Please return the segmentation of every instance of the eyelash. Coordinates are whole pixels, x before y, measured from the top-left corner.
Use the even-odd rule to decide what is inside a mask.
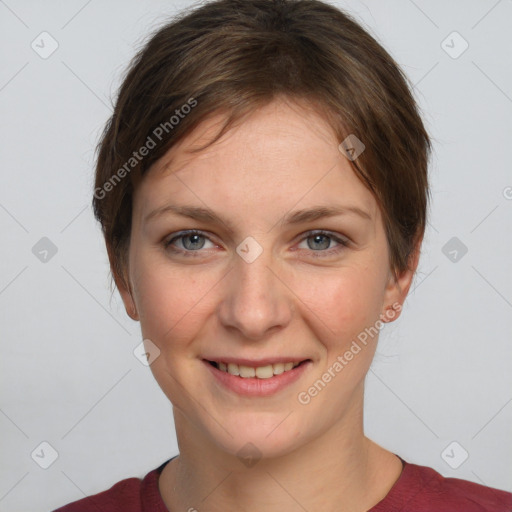
[[[338,237],[328,231],[320,230],[307,232],[299,242],[299,243],[311,237],[322,235],[331,239],[340,244],[339,246],[333,249],[322,250],[316,251],[310,250],[315,258],[323,258],[337,254],[345,249],[350,243],[346,240]],[[189,230],[180,233],[172,238],[164,242],[165,249],[169,249],[176,254],[187,255],[187,257],[196,257],[200,255],[201,250],[197,250],[195,251],[178,249],[170,245],[175,241],[191,235],[199,235],[211,241],[202,231],[196,230]]]

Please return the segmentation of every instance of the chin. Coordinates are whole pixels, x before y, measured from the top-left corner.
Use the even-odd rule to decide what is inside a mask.
[[[286,419],[287,413],[257,413],[252,411],[226,422],[226,430],[219,428],[217,424],[206,427],[213,443],[221,450],[240,459],[241,463],[247,467],[252,467],[258,460],[276,458],[285,456],[297,449],[302,444],[300,437],[302,429],[290,417]]]

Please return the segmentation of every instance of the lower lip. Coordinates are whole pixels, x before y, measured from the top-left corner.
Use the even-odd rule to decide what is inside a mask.
[[[305,372],[312,362],[308,360],[304,362],[292,369],[267,379],[253,378],[245,378],[230,374],[218,369],[204,359],[203,362],[211,372],[216,379],[225,387],[241,395],[250,396],[269,396],[279,391],[299,379],[301,375]]]

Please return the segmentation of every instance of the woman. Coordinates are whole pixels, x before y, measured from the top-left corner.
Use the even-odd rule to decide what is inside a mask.
[[[512,494],[459,479],[445,478],[431,468],[412,464],[365,437],[363,429],[363,384],[374,354],[381,326],[398,318],[417,268],[425,226],[429,192],[427,174],[430,141],[405,78],[388,53],[349,16],[318,0],[217,0],[203,5],[157,31],[134,60],[121,87],[115,110],[100,140],[93,205],[104,234],[112,272],[129,317],[140,322],[148,362],[157,382],[172,403],[180,453],[143,478],[123,480],[104,492],[60,508],[61,512],[89,510],[172,511],[278,510],[395,511],[511,511]]]

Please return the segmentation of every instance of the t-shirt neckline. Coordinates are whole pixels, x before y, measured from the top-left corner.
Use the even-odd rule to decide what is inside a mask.
[[[167,509],[159,490],[159,478],[165,466],[179,455],[179,453],[166,461],[146,475],[143,480],[141,490],[141,508],[142,512],[172,512]],[[384,498],[370,509],[366,512],[386,512],[393,509],[398,506],[403,504],[401,501],[403,497],[403,488],[414,484],[413,473],[413,466],[397,454],[393,454],[399,458],[402,464],[402,470],[400,475]],[[415,495],[415,489],[410,489],[411,493]]]

